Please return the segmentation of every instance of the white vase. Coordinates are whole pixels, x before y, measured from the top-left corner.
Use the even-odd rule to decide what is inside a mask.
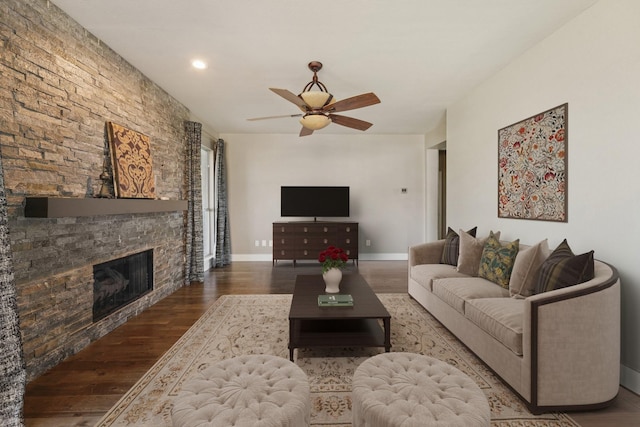
[[[338,268],[332,268],[323,273],[323,278],[326,284],[325,291],[327,293],[339,293],[339,285],[342,278],[342,271]]]

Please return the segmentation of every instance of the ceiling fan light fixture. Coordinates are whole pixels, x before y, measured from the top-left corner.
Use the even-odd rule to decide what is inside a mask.
[[[301,97],[307,105],[313,109],[318,109],[323,107],[332,100],[332,96],[330,93],[321,91],[305,91],[300,94]]]
[[[361,108],[380,103],[379,98],[372,92],[359,95],[337,101],[329,92],[324,84],[318,80],[317,73],[323,66],[319,61],[313,61],[308,64],[309,69],[314,73],[312,81],[308,83],[298,95],[286,89],[269,88],[271,91],[297,106],[304,115],[299,122],[303,127],[300,132],[300,137],[311,135],[313,131],[321,129],[332,123],[357,130],[365,131],[371,127],[372,123],[335,113]],[[298,117],[302,114],[293,114],[288,117]],[[276,116],[270,118],[281,117],[287,116]],[[258,120],[259,118],[248,120]]]
[[[311,130],[318,130],[323,128],[329,125],[331,121],[329,117],[323,114],[307,114],[300,119],[300,124],[304,127]]]

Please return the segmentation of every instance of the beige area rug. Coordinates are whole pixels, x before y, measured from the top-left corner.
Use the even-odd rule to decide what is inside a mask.
[[[221,360],[245,354],[269,354],[288,358],[288,317],[291,295],[237,295],[221,297],[96,425],[101,427],[112,426],[171,426],[172,403],[184,383],[196,373]],[[491,407],[493,427],[515,426],[574,427],[579,425],[565,414],[532,415],[521,402],[491,371],[460,343],[438,322],[406,294],[379,294],[380,299],[391,314],[392,351],[408,351],[435,357],[456,367],[472,378],[485,393]],[[307,374],[311,385],[312,401],[312,426],[351,426],[351,379],[357,366],[368,357],[385,351],[381,349],[346,349],[296,350],[296,362]]]

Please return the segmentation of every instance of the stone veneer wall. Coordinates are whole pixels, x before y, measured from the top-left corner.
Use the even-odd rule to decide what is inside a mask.
[[[150,136],[157,196],[180,200],[186,192],[183,174],[185,167],[184,122],[189,119],[189,111],[103,43],[47,0],[3,0],[0,5],[0,151],[4,169],[9,215],[9,226],[28,379],[34,378],[180,287],[184,280],[184,212],[178,212],[37,219],[24,217],[25,196],[91,197],[99,192],[106,140],[105,121],[112,121]],[[96,324],[92,323],[93,265],[150,248],[154,249],[154,291]]]

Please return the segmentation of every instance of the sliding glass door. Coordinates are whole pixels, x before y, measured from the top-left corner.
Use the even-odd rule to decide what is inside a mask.
[[[215,232],[212,233],[215,215],[214,206],[213,182],[214,172],[214,154],[212,150],[203,146],[201,148],[201,174],[202,196],[203,232],[203,255],[204,271],[210,270],[215,251]]]

